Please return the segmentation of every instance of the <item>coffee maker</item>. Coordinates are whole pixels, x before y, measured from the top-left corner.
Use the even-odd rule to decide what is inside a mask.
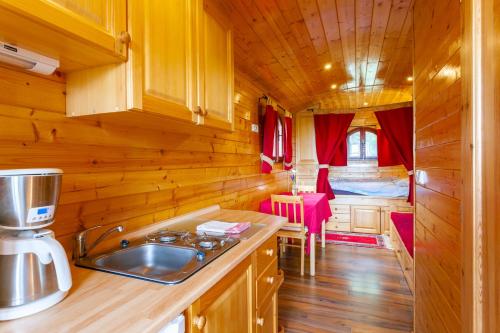
[[[0,320],[10,320],[30,315],[46,309],[61,301],[66,295],[72,284],[71,274],[67,257],[63,247],[55,238],[53,231],[44,228],[53,224],[61,188],[62,170],[56,169],[18,169],[16,170],[0,170]]]

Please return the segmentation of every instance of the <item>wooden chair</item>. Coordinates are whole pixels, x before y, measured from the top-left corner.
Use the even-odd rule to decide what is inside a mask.
[[[305,185],[301,184],[303,185],[298,185],[298,192],[301,193],[316,193],[316,187],[313,185]],[[325,248],[326,244],[326,221],[323,221],[322,223],[321,236],[321,244],[322,248]]]
[[[304,276],[304,256],[305,244],[307,237],[307,230],[304,225],[304,204],[302,196],[276,195],[271,195],[271,203],[273,215],[285,216],[293,221],[286,224],[278,231],[277,236],[282,239],[280,247],[282,254],[286,246],[295,247],[300,247],[301,253],[300,274]],[[288,238],[300,240],[300,246],[287,243]],[[299,211],[297,215],[297,205],[299,207]],[[285,212],[283,212],[283,206],[285,206]],[[300,217],[300,223],[298,220],[298,214]],[[275,206],[277,206],[277,212]]]

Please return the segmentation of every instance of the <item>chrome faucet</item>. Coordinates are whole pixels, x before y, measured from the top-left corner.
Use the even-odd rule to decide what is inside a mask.
[[[113,232],[122,232],[124,229],[122,225],[116,226],[109,229],[99,236],[91,245],[87,246],[87,238],[89,231],[103,227],[99,225],[87,229],[80,232],[76,235],[76,245],[74,253],[74,256],[77,260],[87,256],[89,252],[93,249]]]

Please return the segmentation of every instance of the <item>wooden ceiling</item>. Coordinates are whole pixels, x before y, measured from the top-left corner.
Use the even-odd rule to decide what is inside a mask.
[[[320,108],[356,108],[412,101],[412,83],[406,79],[412,75],[412,0],[229,0],[219,2],[229,12],[234,28],[235,66],[265,86],[274,97],[293,111],[319,104]],[[323,68],[328,62],[333,66],[329,71]],[[338,87],[331,90],[333,84]]]

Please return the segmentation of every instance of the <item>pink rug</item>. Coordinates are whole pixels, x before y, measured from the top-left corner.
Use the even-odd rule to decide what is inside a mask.
[[[327,243],[340,244],[345,245],[365,247],[376,248],[386,248],[385,244],[384,239],[381,235],[361,234],[355,233],[331,232],[327,232],[325,237]]]

